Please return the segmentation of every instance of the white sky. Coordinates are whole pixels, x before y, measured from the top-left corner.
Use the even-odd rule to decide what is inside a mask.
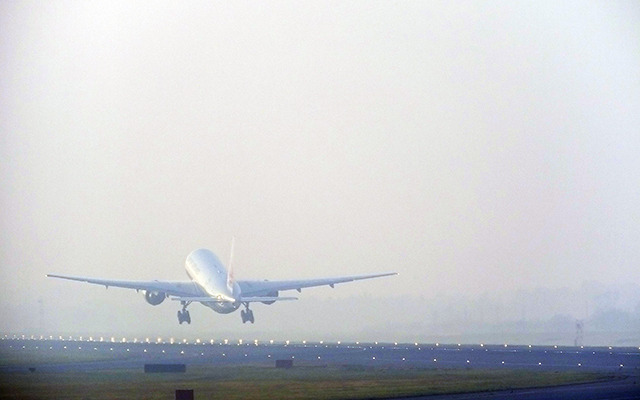
[[[66,304],[96,293],[98,289],[44,279],[47,272],[125,279],[184,279],[183,259],[193,248],[208,247],[227,260],[231,236],[236,235],[236,277],[283,279],[388,271],[401,272],[396,278],[318,290],[317,295],[417,296],[491,293],[539,287],[578,286],[587,279],[612,284],[640,283],[640,5],[635,1],[435,2],[42,2],[1,2],[0,8],[0,310],[34,306],[40,296]],[[20,329],[20,317],[5,314],[0,329]],[[115,292],[147,308],[141,297]],[[311,290],[300,301],[314,301]]]

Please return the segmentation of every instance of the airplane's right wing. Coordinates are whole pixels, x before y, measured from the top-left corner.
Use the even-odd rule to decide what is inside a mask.
[[[77,281],[109,287],[116,287],[129,289],[133,289],[137,291],[142,290],[150,292],[161,292],[171,296],[199,297],[207,295],[193,282],[189,281],[136,281],[112,280],[74,276],[70,276],[51,274],[47,274],[47,277]]]
[[[269,281],[238,281],[243,296],[252,297],[257,297],[268,296],[273,292],[289,290],[296,290],[301,291],[302,288],[322,286],[329,286],[333,287],[336,284],[387,276],[398,275],[393,271],[392,273],[385,273],[365,275],[350,276],[331,278],[326,278],[303,280]]]

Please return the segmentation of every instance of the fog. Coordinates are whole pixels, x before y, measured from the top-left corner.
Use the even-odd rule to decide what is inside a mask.
[[[0,12],[0,333],[195,336],[294,339],[453,341],[574,343],[576,319],[585,321],[585,344],[639,344],[640,314],[640,5],[633,1],[583,2],[246,2],[52,2],[2,2]],[[47,279],[46,273],[125,279],[185,280],[184,261],[190,251],[205,246],[227,261],[232,236],[236,237],[234,264],[237,279],[291,279],[396,271],[398,276],[302,291],[299,301],[254,306],[256,325],[242,325],[239,314],[221,315],[199,305],[191,305],[192,326],[176,324],[177,303],[167,301],[154,308],[133,291]]]

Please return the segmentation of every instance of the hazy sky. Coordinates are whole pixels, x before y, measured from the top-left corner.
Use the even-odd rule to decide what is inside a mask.
[[[640,7],[637,1],[431,2],[31,2],[0,2],[0,330],[24,329],[18,307],[31,316],[38,313],[37,298],[44,298],[48,312],[75,313],[74,305],[98,300],[115,305],[131,304],[132,315],[123,320],[145,322],[134,311],[150,309],[139,294],[46,279],[45,272],[124,279],[185,279],[184,260],[191,250],[207,246],[227,261],[231,237],[236,235],[236,277],[285,279],[397,270],[399,277],[303,292],[299,303],[273,306],[299,313],[319,296],[431,296],[476,295],[542,287],[579,287],[584,280],[609,284],[640,283]],[[177,304],[154,307],[173,325]],[[240,316],[208,315],[208,321],[240,323]]]

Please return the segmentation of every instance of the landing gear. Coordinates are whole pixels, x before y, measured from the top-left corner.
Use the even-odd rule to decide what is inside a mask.
[[[246,310],[248,311],[241,310],[241,315],[242,321],[243,323],[250,322],[253,324],[255,320],[254,317],[253,312],[250,310]]]
[[[189,312],[187,310],[181,311],[178,311],[177,315],[179,324],[181,324],[184,322],[186,322],[188,324],[192,323],[191,322],[191,320]]]
[[[253,324],[255,321],[254,316],[252,310],[249,309],[249,307],[248,303],[244,303],[246,310],[241,310],[241,316],[243,324],[247,322],[251,322]]]
[[[184,321],[185,322],[190,325],[191,321],[190,315],[186,308],[191,303],[189,302],[182,302],[182,306],[183,306],[182,310],[179,310],[177,314],[179,324],[181,325]]]

